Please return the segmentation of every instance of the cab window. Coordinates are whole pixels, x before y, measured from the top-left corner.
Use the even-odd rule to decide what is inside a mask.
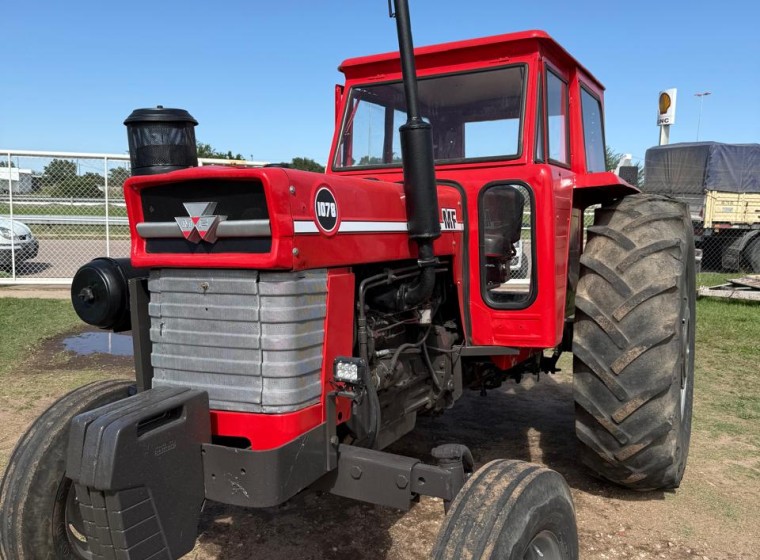
[[[587,172],[602,172],[606,170],[605,161],[605,150],[601,102],[583,87],[581,89],[581,98],[586,166]]]
[[[568,118],[568,86],[563,80],[551,71],[547,71],[547,102],[548,124],[548,138],[549,160],[564,165],[569,165]]]
[[[544,136],[545,122],[545,113],[543,101],[543,84],[542,77],[539,73],[537,104],[536,135],[535,158],[536,162],[545,162],[545,140]]]
[[[531,193],[524,184],[498,184],[487,187],[481,195],[479,204],[481,263],[481,285],[484,299],[490,306],[498,308],[517,308],[526,307],[531,301],[534,291],[533,254],[533,205]]]
[[[490,70],[453,74],[423,78],[418,81],[420,111],[423,118],[432,125],[434,158],[437,163],[484,159],[508,159],[518,157],[522,149],[521,137],[523,120],[525,87],[527,69],[524,64]],[[339,169],[365,167],[401,166],[401,154],[398,128],[406,122],[406,104],[402,81],[352,87],[342,125],[334,166]]]

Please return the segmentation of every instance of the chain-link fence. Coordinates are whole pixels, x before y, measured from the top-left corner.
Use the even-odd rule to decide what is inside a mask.
[[[645,192],[671,196],[689,205],[702,283],[721,283],[727,279],[735,279],[748,274],[760,274],[760,186],[759,175],[760,147],[756,144],[727,144],[715,142],[698,142],[656,146],[646,150],[643,188]]]
[[[68,283],[81,265],[98,256],[126,257],[129,253],[129,231],[123,194],[123,183],[129,176],[129,159],[127,155],[53,152],[0,151],[0,284],[19,283]],[[699,208],[691,207],[697,248],[697,265],[700,272],[699,283],[703,285],[717,284],[732,276],[749,272],[760,273],[760,231],[751,227],[724,227],[721,222],[705,227]],[[750,202],[741,206],[760,223],[760,201],[755,208]],[[585,213],[584,222],[588,227],[593,221],[593,207]],[[202,160],[201,164],[231,163],[225,160]],[[727,204],[710,208],[711,212],[719,211]],[[248,165],[262,165],[264,162],[243,162]]]
[[[82,264],[98,256],[124,257],[129,255],[129,235],[122,186],[130,174],[128,156],[100,154],[37,153],[33,152],[2,152],[0,156],[0,283],[67,282]]]
[[[709,229],[704,228],[702,222],[694,222],[697,250],[698,266],[705,279],[710,279],[703,284],[714,283],[721,283],[728,278],[736,278],[750,274],[760,274],[760,230],[749,227],[732,227]],[[760,221],[760,210],[757,217]]]
[[[128,155],[55,152],[0,151],[0,284],[19,283],[69,283],[78,268],[93,258],[101,256],[124,257],[129,255],[129,231],[123,194],[123,183],[130,176]],[[222,164],[230,161],[201,159],[200,164]],[[247,165],[261,165],[263,162],[241,162]]]

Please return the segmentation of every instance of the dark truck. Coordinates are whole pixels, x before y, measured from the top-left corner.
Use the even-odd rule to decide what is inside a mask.
[[[650,148],[645,155],[645,192],[669,195],[688,203],[694,230],[696,246],[703,250],[702,265],[710,269],[731,271],[746,270],[760,274],[760,144],[726,144],[715,142],[681,143]]]

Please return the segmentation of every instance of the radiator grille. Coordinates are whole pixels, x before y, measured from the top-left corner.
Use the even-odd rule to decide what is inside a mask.
[[[249,270],[163,269],[152,271],[149,277],[152,356],[155,386],[171,385],[208,391],[211,409],[274,413],[294,411],[318,402],[321,394],[321,373],[326,307],[327,275],[325,270],[291,273],[268,273]]]
[[[216,179],[199,179],[172,183],[143,189],[141,197],[144,219],[146,223],[166,223],[175,224],[176,217],[185,217],[189,214],[183,204],[194,202],[216,202],[214,214],[226,217],[227,221],[258,220],[269,220],[263,184],[258,180],[236,181]],[[146,239],[146,252],[155,254],[160,253],[218,254],[234,252],[239,253],[267,253],[271,251],[271,236],[261,237],[221,237],[213,243],[194,243],[186,239],[178,231],[178,238],[168,237],[153,237]]]

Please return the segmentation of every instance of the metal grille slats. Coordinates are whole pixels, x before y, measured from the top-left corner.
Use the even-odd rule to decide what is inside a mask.
[[[208,391],[212,409],[258,412],[289,412],[317,402],[321,393],[321,375],[326,307],[326,270],[295,273],[267,273],[249,270],[191,270],[163,269],[152,271],[149,279],[152,353],[155,385],[184,386]]]

